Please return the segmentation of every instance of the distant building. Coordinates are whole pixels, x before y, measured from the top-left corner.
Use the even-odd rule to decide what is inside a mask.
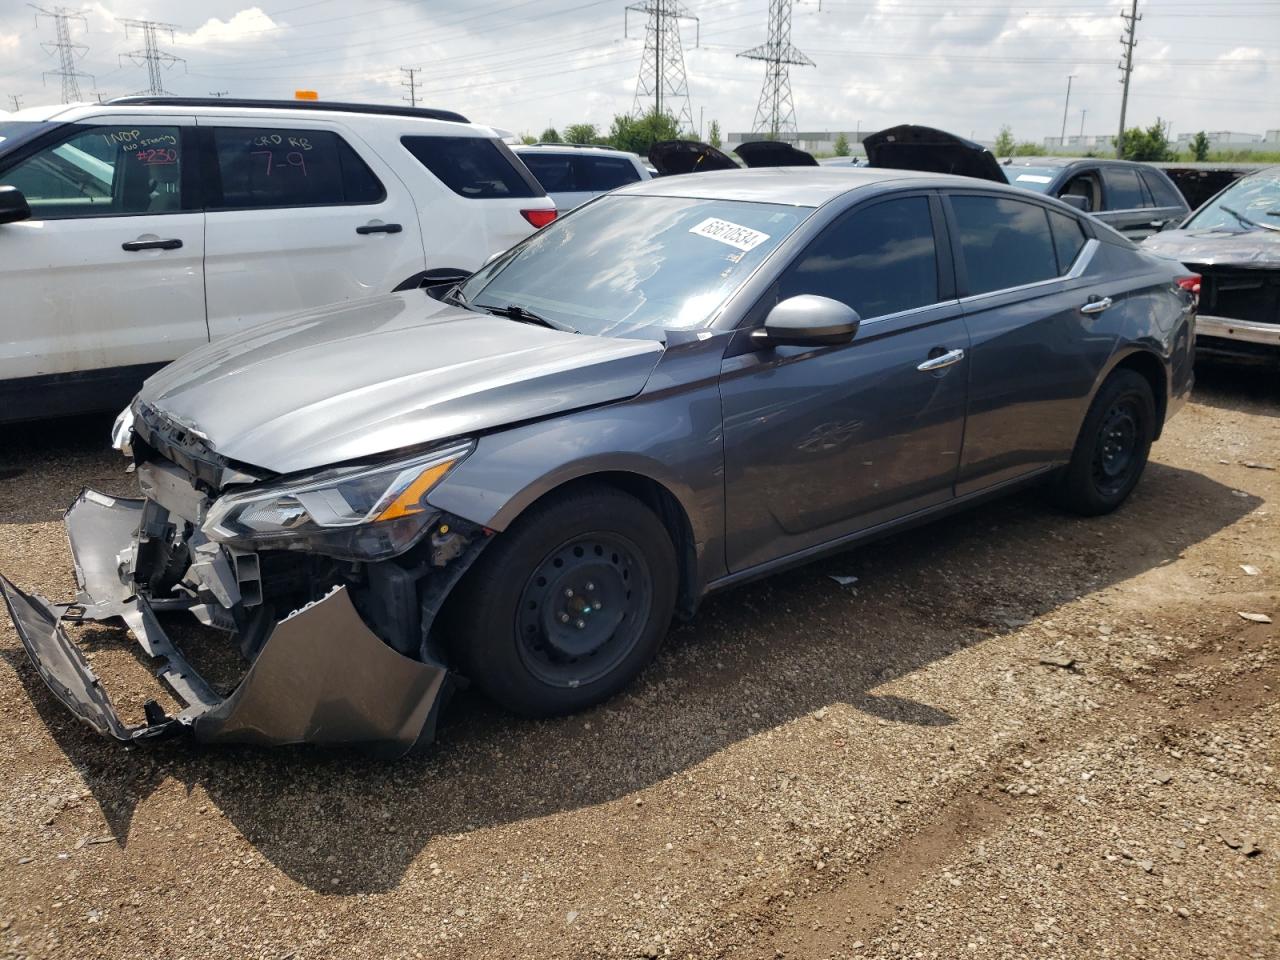
[[[813,154],[834,154],[836,142],[842,131],[822,131],[823,132],[799,132],[793,136],[779,137],[800,149]],[[742,143],[768,139],[767,133],[738,132],[725,134],[723,149],[728,153]],[[850,145],[850,156],[865,156],[865,151],[861,145],[862,139],[876,131],[866,130],[843,131]]]

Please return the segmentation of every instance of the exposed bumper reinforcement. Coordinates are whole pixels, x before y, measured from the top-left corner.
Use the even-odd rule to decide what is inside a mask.
[[[14,626],[35,668],[55,696],[76,716],[100,733],[123,742],[141,741],[187,728],[200,742],[241,742],[270,745],[303,743],[358,746],[394,757],[432,738],[447,671],[444,665],[413,660],[388,647],[362,621],[343,586],[278,622],[238,686],[224,700],[210,689],[169,641],[143,596],[130,596],[114,571],[134,537],[143,502],[84,491],[65,517],[81,591],[78,604],[57,605],[23,592],[0,575],[0,588]],[[131,727],[121,719],[98,678],[61,625],[62,621],[122,619],[147,653],[162,660],[157,673],[188,706],[172,718],[154,704],[148,704],[146,723]]]

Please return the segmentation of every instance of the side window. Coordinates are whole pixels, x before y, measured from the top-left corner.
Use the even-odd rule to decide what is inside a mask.
[[[960,252],[967,276],[967,294],[973,295],[1055,278],[1059,273],[1046,208],[1016,199],[968,195],[953,195],[950,200],[957,222]]]
[[[633,164],[625,158],[600,156],[580,155],[577,159],[579,189],[601,192],[608,191],[639,180],[640,178]]]
[[[780,300],[802,294],[815,294],[842,301],[867,319],[938,302],[937,260],[929,202],[924,196],[887,200],[848,214],[824,231],[788,269],[779,283]]]
[[[182,209],[180,185],[182,164],[180,130],[177,126],[105,125],[84,127],[66,139],[31,156],[4,175],[3,182],[21,190],[30,204],[33,219],[56,219],[177,212]]]
[[[1083,248],[1087,240],[1082,227],[1075,217],[1056,211],[1048,211],[1055,250],[1057,257],[1059,275],[1066,274]]]
[[[1126,167],[1107,167],[1102,170],[1107,191],[1106,209],[1110,211],[1142,208],[1147,205],[1136,171]]]
[[[515,157],[501,141],[480,137],[408,136],[401,138],[402,145],[427,169],[454,192],[468,199],[541,197],[545,194],[544,188],[513,163]]]
[[[216,127],[211,130],[216,164],[221,186],[220,195],[215,190],[207,203],[210,209],[244,209],[375,203],[385,198],[385,191],[375,175],[348,144],[332,131],[262,127]]]
[[[572,157],[562,154],[525,152],[518,156],[537,179],[546,192],[569,192],[577,189]]]
[[[1143,170],[1138,173],[1152,195],[1156,206],[1165,207],[1182,207],[1184,203],[1183,197],[1165,175],[1153,170]]]

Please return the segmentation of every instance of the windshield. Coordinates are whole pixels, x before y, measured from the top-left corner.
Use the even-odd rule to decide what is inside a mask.
[[[606,196],[553,223],[471,277],[460,289],[472,309],[521,307],[557,326],[592,335],[662,338],[663,330],[700,328],[780,243],[813,212],[811,208],[752,202],[647,196]]]
[[[1003,168],[1006,177],[1012,185],[1042,193],[1047,191],[1050,184],[1060,172],[1059,168],[1017,165],[1010,165]]]
[[[1280,229],[1280,167],[1241,179],[1201,207],[1184,226],[1184,229],[1220,229],[1232,232],[1241,232],[1259,228]]]
[[[0,120],[0,158],[19,146],[45,131],[53,129],[55,125],[49,122],[15,121]]]

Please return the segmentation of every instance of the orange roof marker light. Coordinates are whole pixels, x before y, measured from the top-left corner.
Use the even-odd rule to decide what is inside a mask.
[[[294,97],[298,100],[302,100],[315,101],[319,99],[317,91],[311,90],[295,90]]]

